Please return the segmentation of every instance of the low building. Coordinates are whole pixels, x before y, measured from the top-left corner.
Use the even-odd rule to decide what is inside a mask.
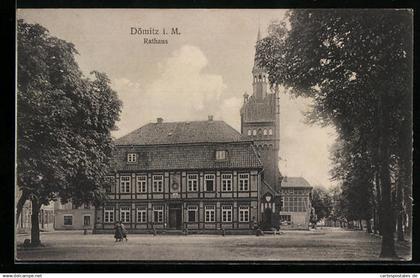
[[[54,206],[55,215],[54,220],[54,226],[55,230],[92,230],[94,226],[94,215],[95,211],[94,208],[88,205],[83,205],[79,207],[74,206],[71,202],[65,204],[61,204],[58,200]]]
[[[311,208],[311,200],[312,188],[308,182],[304,178],[300,177],[284,177],[281,184],[281,188],[282,208],[280,212],[281,229],[309,229],[310,222]]]

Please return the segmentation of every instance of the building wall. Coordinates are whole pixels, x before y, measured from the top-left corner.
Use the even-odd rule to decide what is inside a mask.
[[[282,201],[283,205],[282,209],[280,213],[281,229],[309,229],[309,224],[311,208],[311,202],[310,198],[311,194],[311,188],[294,188],[282,187]]]
[[[54,230],[54,207],[52,201],[49,205],[45,206],[41,206],[39,217],[39,225],[40,231],[50,231]],[[22,211],[19,217],[18,223],[16,223],[17,233],[25,233],[31,231],[31,224],[32,206],[30,201],[26,201],[22,209]]]
[[[61,210],[56,210],[55,215],[55,222],[54,224],[55,230],[77,230],[86,229],[91,230],[94,226],[94,209],[63,209]],[[69,221],[65,223],[65,217],[68,219],[70,216],[72,220],[70,225]],[[89,221],[85,223],[86,220],[85,217],[89,217]]]
[[[102,206],[97,208],[95,230],[99,232],[111,231],[116,221],[121,221],[121,211],[125,209],[129,211],[130,219],[124,223],[125,227],[132,232],[144,232],[154,228],[159,229],[170,228],[170,211],[175,210],[174,206],[179,206],[182,225],[181,229],[198,230],[238,229],[248,230],[252,228],[253,222],[258,220],[258,200],[259,174],[257,170],[239,169],[234,171],[230,170],[222,171],[169,171],[140,173],[119,173],[112,177],[113,185],[108,190],[109,201]],[[153,192],[153,179],[154,175],[163,175],[163,192]],[[214,175],[214,191],[208,192],[205,187],[205,176],[209,174]],[[192,192],[188,190],[189,175],[197,175],[197,192]],[[226,192],[222,190],[223,184],[223,175],[231,175],[232,190]],[[231,221],[222,222],[222,206],[231,206]],[[140,192],[136,182],[138,176],[147,177],[146,192]],[[163,206],[163,220],[157,224],[154,218],[154,210],[158,206]],[[197,217],[195,222],[188,222],[188,209],[191,205],[197,208]],[[121,183],[122,177],[130,177],[130,192],[122,192]],[[247,222],[239,222],[240,208],[249,207]],[[206,221],[206,206],[214,206],[214,221]],[[240,190],[240,178],[243,174],[248,175],[248,190]],[[144,211],[146,215],[144,224],[137,220],[137,210]],[[105,221],[105,210],[113,212],[113,221]]]

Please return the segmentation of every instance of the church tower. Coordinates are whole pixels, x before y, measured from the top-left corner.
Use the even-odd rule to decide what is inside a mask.
[[[264,167],[263,176],[263,182],[267,187],[271,189],[273,195],[278,195],[280,191],[280,183],[279,178],[281,177],[278,166],[279,154],[279,126],[279,94],[277,90],[270,92],[269,87],[268,74],[266,70],[260,66],[255,55],[254,64],[252,71],[253,81],[253,94],[249,97],[245,92],[244,97],[244,102],[240,112],[241,114],[241,132],[244,139],[253,141],[257,149]],[[262,38],[258,29],[257,42]]]

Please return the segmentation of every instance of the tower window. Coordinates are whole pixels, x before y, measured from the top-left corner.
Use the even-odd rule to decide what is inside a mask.
[[[248,132],[248,136],[251,136],[252,134],[252,130],[249,129]]]
[[[254,128],[253,133],[253,135],[256,136],[257,134],[257,132]]]
[[[136,163],[137,161],[137,154],[135,153],[128,153],[127,156],[127,162],[130,163]]]
[[[270,127],[269,131],[269,135],[273,135],[272,129]]]
[[[267,131],[268,130],[264,129],[263,134],[266,135],[267,135]]]

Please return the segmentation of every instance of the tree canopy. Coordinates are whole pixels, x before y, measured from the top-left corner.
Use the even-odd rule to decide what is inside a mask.
[[[17,184],[22,193],[22,200],[30,199],[35,207],[60,198],[64,203],[71,199],[77,206],[83,203],[91,203],[104,197],[102,186],[106,175],[109,170],[113,146],[110,131],[115,128],[115,123],[119,118],[121,105],[116,92],[111,89],[110,82],[105,73],[92,72],[93,80],[83,76],[75,58],[78,53],[73,44],[52,36],[45,28],[37,24],[29,24],[19,19],[17,26]]]
[[[290,27],[285,23],[276,23],[269,27],[269,36],[257,44],[257,59],[268,70],[271,86],[284,85],[293,95],[313,98],[312,110],[308,115],[309,121],[323,125],[334,125],[339,136],[338,140],[344,142],[352,160],[342,158],[338,163],[343,163],[339,174],[348,182],[351,176],[354,184],[360,184],[358,179],[369,177],[366,173],[357,172],[363,165],[353,157],[370,157],[375,171],[379,174],[381,187],[381,209],[383,225],[383,240],[381,256],[395,256],[392,219],[387,219],[392,214],[390,166],[394,157],[404,152],[405,161],[410,159],[410,148],[411,116],[412,48],[412,13],[407,10],[292,10],[288,16]],[[369,186],[369,180],[363,180],[361,184]],[[358,164],[353,168],[349,166]]]

